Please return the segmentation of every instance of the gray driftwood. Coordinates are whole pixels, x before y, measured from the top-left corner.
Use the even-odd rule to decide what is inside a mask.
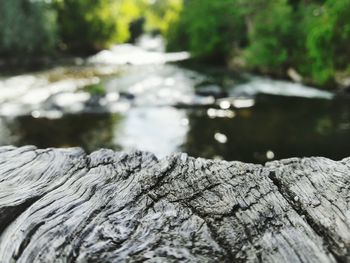
[[[292,159],[268,163],[264,166],[237,162],[215,161],[191,158],[182,153],[160,160],[151,154],[143,152],[124,153],[102,150],[87,155],[80,149],[54,149],[40,150],[30,146],[18,148],[12,147],[0,147],[0,262],[189,262],[350,262],[350,158],[338,162],[323,158]]]

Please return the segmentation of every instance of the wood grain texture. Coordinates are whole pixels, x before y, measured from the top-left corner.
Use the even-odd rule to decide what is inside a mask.
[[[322,158],[290,159],[268,163],[264,166],[237,162],[216,161],[192,158],[180,153],[158,161],[154,155],[144,152],[125,153],[101,150],[88,155],[78,148],[41,150],[31,146],[18,148],[12,147],[0,147],[0,262],[227,262],[349,262],[350,241],[350,158],[337,162]]]

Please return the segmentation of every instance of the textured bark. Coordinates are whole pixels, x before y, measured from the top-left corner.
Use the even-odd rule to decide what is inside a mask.
[[[41,150],[29,146],[20,148],[10,147],[0,147],[0,262],[180,262],[326,262],[349,261],[350,241],[350,158],[337,162],[322,158],[293,159],[271,162],[264,166],[237,162],[216,161],[191,158],[184,154],[177,154],[159,161],[153,154],[142,152],[124,153],[102,150],[87,155],[80,149],[53,149]]]

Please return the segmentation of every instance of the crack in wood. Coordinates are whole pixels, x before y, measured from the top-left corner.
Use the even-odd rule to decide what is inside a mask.
[[[243,262],[349,262],[350,240],[350,190],[350,158],[337,162],[322,158],[289,159],[268,163],[264,166],[244,163],[196,159],[183,154],[178,154],[159,160],[153,154],[142,152],[120,153],[109,150],[100,150],[88,155],[78,148],[40,150],[32,147],[0,147],[0,263],[27,262]]]

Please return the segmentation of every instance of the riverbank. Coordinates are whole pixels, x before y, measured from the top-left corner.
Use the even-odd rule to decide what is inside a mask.
[[[296,70],[292,68],[280,70],[262,70],[255,68],[249,68],[243,65],[238,65],[237,62],[233,63],[221,64],[209,63],[211,62],[204,63],[200,60],[194,58],[190,58],[192,59],[180,62],[181,65],[188,68],[196,70],[203,70],[203,68],[212,68],[214,71],[218,69],[222,72],[226,72],[228,74],[232,74],[236,76],[249,75],[254,75],[273,79],[278,81],[279,80],[292,82],[309,86],[317,88],[321,90],[327,90],[333,92],[338,96],[344,96],[348,97],[350,92],[350,76],[349,72],[338,72],[336,75],[336,79],[328,83],[321,85],[310,78],[304,77],[299,74]]]
[[[328,90],[333,92],[338,96],[343,96],[350,97],[350,74],[347,72],[338,72],[336,80],[329,83],[321,85],[309,78],[304,78],[292,68],[286,70],[276,71],[269,70],[249,69],[243,66],[239,67],[236,65],[226,65],[206,64],[194,59],[187,59],[177,63],[182,66],[191,69],[197,70],[210,69],[231,74],[236,76],[253,75],[280,80],[303,84],[309,86],[315,87],[321,90]],[[67,56],[59,56],[55,57],[45,57],[33,59],[21,60],[16,59],[12,60],[0,60],[0,67],[1,77],[23,74],[34,72],[38,72],[59,67],[64,67],[73,65],[77,66],[81,66],[87,63],[88,59],[92,56],[81,57]]]

